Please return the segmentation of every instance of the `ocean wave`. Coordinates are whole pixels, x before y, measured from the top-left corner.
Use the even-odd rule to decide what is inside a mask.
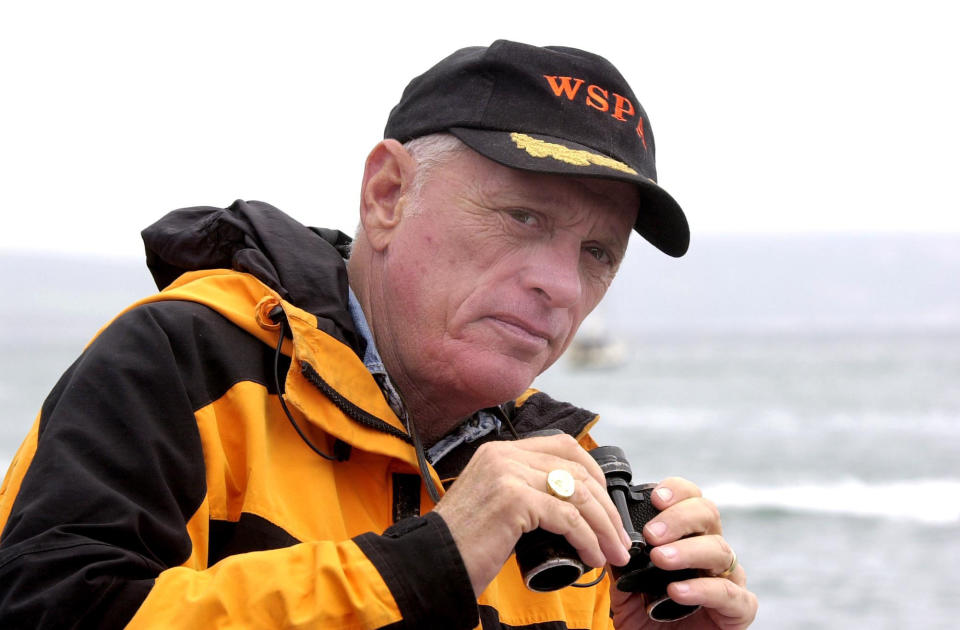
[[[920,479],[869,483],[853,478],[831,483],[804,483],[787,486],[752,486],[736,482],[721,483],[705,487],[703,492],[722,509],[765,510],[780,510],[790,512],[804,512],[917,521],[928,524],[951,524],[960,522],[960,479]]]
[[[609,403],[586,406],[599,415],[603,424],[623,428],[636,428],[640,426],[647,428],[667,428],[685,431],[693,431],[704,427],[715,426],[723,420],[723,412],[706,407],[696,407],[690,406],[681,408],[667,405],[637,405]]]
[[[954,439],[960,429],[960,415],[955,409],[913,409],[894,411],[874,409],[798,409],[785,406],[756,406],[745,410],[732,406],[728,408],[700,406],[635,405],[611,403],[605,403],[592,408],[601,418],[602,424],[620,428],[669,430],[676,433],[701,431],[706,428],[758,426],[767,434],[779,432],[785,434],[806,433],[816,426],[828,428],[832,431],[854,431],[859,434],[866,428],[873,434],[899,432],[908,429],[915,435],[945,435]]]
[[[734,482],[720,483],[703,487],[703,494],[716,503],[721,510],[735,510],[752,512],[771,511],[794,513],[814,513],[911,521],[932,525],[950,525],[960,523],[960,480],[948,479],[924,479],[869,483],[860,480],[849,479],[833,483],[806,483],[787,486],[755,486]],[[5,474],[12,459],[11,454],[5,457],[0,454],[0,479]]]

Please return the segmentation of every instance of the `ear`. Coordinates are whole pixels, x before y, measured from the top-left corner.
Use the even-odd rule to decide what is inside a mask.
[[[382,251],[390,241],[396,228],[402,219],[408,193],[416,171],[416,161],[399,142],[393,139],[385,139],[377,144],[368,156],[365,165],[361,194],[360,217],[366,237],[375,251]]]

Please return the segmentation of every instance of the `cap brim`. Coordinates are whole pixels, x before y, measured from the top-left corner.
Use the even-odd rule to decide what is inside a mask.
[[[549,174],[612,179],[636,184],[642,197],[634,229],[653,245],[668,255],[679,257],[685,254],[689,246],[690,233],[687,220],[678,203],[654,181],[640,174],[626,164],[591,148],[560,138],[533,133],[523,134],[482,129],[455,127],[448,131],[483,156],[508,167]]]

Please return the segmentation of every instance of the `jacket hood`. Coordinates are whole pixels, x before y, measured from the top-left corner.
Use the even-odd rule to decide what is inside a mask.
[[[226,208],[199,206],[174,210],[141,232],[145,246],[147,265],[158,287],[161,291],[185,272],[209,269],[230,269],[251,274],[275,291],[285,300],[317,316],[317,327],[351,347],[362,357],[364,343],[356,331],[348,309],[348,280],[344,261],[349,255],[350,237],[338,230],[306,227],[268,203],[238,200]]]

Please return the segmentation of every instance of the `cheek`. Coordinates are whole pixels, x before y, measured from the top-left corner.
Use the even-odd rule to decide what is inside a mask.
[[[436,269],[437,257],[441,255],[441,251],[443,241],[442,234],[437,232],[437,228],[417,216],[412,219],[410,228],[406,230],[391,244],[391,248],[388,252],[387,266],[391,271],[392,280],[399,284],[416,286]]]
[[[454,275],[457,270],[462,270],[472,264],[479,254],[475,239],[467,238],[458,238],[458,230],[456,226],[439,225],[432,228],[422,227],[405,245],[409,250],[411,260],[415,260],[417,264],[410,269],[423,276],[430,275],[440,277]]]
[[[583,296],[583,303],[584,317],[596,307],[604,297],[617,274],[617,269],[608,267],[605,267],[599,270],[588,270],[584,272],[584,276],[582,280],[584,289]]]
[[[447,303],[454,293],[456,285],[455,274],[458,267],[444,263],[445,257],[436,249],[434,239],[426,235],[410,244],[404,255],[393,260],[383,280],[391,299],[388,307],[392,312],[391,319],[400,322],[399,330],[414,331],[410,337],[420,339],[420,343],[425,343],[445,327]]]

